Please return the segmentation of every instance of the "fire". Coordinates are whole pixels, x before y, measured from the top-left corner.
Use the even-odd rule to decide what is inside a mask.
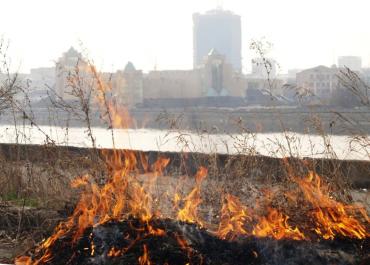
[[[121,255],[122,255],[122,251],[118,249],[115,249],[113,246],[108,253],[108,255],[107,253],[108,257],[117,257]]]
[[[26,256],[22,256],[18,258],[15,261],[15,265],[30,265],[32,264],[32,260],[31,257]]]
[[[243,235],[247,235],[248,233],[244,226],[247,220],[251,220],[251,217],[248,215],[248,211],[245,206],[243,206],[238,197],[228,194],[226,194],[224,203],[221,209],[221,216],[218,230],[217,234],[220,238],[225,239],[233,240],[236,236]]]
[[[321,179],[318,175],[311,172],[305,179],[294,179],[298,185],[299,189],[303,192],[304,200],[302,203],[310,204],[314,209],[309,213],[315,221],[315,225],[312,229],[319,236],[325,239],[333,239],[337,236],[341,236],[360,239],[364,239],[370,236],[366,226],[359,219],[360,216],[369,223],[369,218],[364,207],[338,202],[329,196],[329,190],[328,186],[322,183]],[[273,237],[278,240],[285,238],[296,240],[305,240],[309,238],[297,227],[292,227],[288,221],[290,217],[269,206],[267,209],[267,214],[260,216],[256,210],[247,209],[240,201],[237,197],[227,194],[221,209],[221,217],[217,234],[220,238],[232,240],[239,236]],[[287,193],[288,198],[297,198],[297,191]],[[268,191],[264,199],[268,203],[271,199],[271,195]],[[250,231],[246,227],[252,227]],[[259,208],[257,203],[257,209]]]
[[[143,255],[138,259],[139,265],[150,265],[152,264],[149,258],[149,252],[146,245],[144,245],[143,248]]]
[[[248,236],[253,235],[257,237],[272,237],[278,240],[285,238],[289,238],[295,240],[301,240],[305,239],[305,235],[296,228],[292,228],[287,222],[289,218],[276,210],[277,209],[269,208],[267,216],[263,216],[261,217],[255,214],[251,215],[252,210],[248,210],[240,201],[237,197],[227,194],[225,198],[225,202],[222,207],[221,212],[221,218],[217,234],[220,238],[232,240],[239,236]],[[248,232],[246,228],[247,224],[254,227]],[[253,226],[252,223],[253,219],[257,219],[257,223]]]
[[[365,210],[361,207],[357,207],[354,205],[346,205],[333,199],[329,195],[329,187],[323,183],[321,179],[317,174],[310,172],[306,178],[296,180],[303,193],[305,198],[312,206],[314,208],[311,212],[311,215],[315,218],[316,227],[314,231],[325,239],[334,239],[336,235],[340,235],[359,239],[363,239],[370,236],[370,233],[367,231],[365,226],[355,217],[357,212],[367,220],[365,221],[370,222]]]
[[[275,209],[269,208],[268,211],[268,215],[261,217],[257,225],[253,228],[252,234],[258,237],[272,237],[278,240],[285,238],[289,238],[295,240],[301,240],[305,239],[304,234],[297,228],[292,228],[288,223],[289,217],[279,212]]]
[[[201,186],[202,182],[207,175],[208,174],[208,170],[204,167],[200,167],[195,177],[196,184],[193,190],[189,193],[185,199],[184,208],[180,209],[177,216],[178,220],[188,222],[202,224],[202,222],[198,216],[198,207],[201,203],[202,201],[200,193],[201,191]],[[174,200],[178,200],[178,197],[177,199]]]
[[[66,221],[59,224],[52,236],[43,242],[37,251],[45,250],[44,255],[37,261],[31,264],[46,263],[52,258],[52,254],[49,249],[58,239],[71,232],[73,233],[73,238],[72,242],[76,242],[83,234],[86,228],[102,224],[110,220],[118,220],[122,218],[126,215],[131,215],[146,222],[153,217],[151,205],[151,198],[144,188],[134,177],[133,173],[135,173],[137,160],[134,153],[125,151],[121,152],[115,150],[112,156],[107,156],[108,159],[107,164],[111,166],[113,171],[112,177],[104,186],[100,187],[92,181],[90,177],[86,175],[72,181],[71,186],[75,188],[84,188],[85,190],[82,194],[71,217]],[[152,172],[147,172],[153,176],[158,177],[169,162],[169,159],[160,157],[154,164],[152,168]],[[149,228],[149,234],[163,235],[164,231],[157,229]],[[19,264],[28,264],[23,262],[27,259],[23,258],[18,260]]]

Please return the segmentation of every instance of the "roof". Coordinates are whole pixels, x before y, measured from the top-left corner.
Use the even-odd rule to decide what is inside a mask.
[[[209,10],[205,12],[205,15],[226,15],[239,16],[237,15],[233,12],[229,10],[226,10],[221,7],[217,7],[219,8]]]
[[[326,66],[320,65],[319,66],[308,69],[306,69],[298,73],[316,72],[329,71],[333,69],[334,68],[330,68]]]
[[[136,69],[134,65],[130,60],[129,63],[128,61],[124,69],[124,72],[132,72],[136,71]]]
[[[77,53],[79,52],[75,49],[74,48],[72,45],[70,48],[65,54],[67,57],[80,57],[80,53]]]

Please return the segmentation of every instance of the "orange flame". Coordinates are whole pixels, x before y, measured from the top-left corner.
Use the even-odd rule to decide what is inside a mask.
[[[296,181],[303,192],[305,199],[315,208],[311,213],[315,219],[317,227],[314,229],[316,233],[326,239],[333,239],[338,234],[346,237],[350,237],[359,239],[363,239],[370,236],[370,234],[362,223],[355,218],[356,213],[361,214],[369,223],[369,219],[364,208],[353,205],[345,205],[342,203],[335,200],[329,196],[329,188],[323,183],[318,175],[312,172],[304,179],[296,179]]]
[[[241,203],[238,197],[233,196],[229,194],[227,194],[223,205],[221,209],[221,216],[218,230],[217,234],[220,238],[225,239],[233,240],[237,236],[242,235],[246,235],[248,234],[244,227],[247,220],[251,220],[251,217],[247,213],[247,209]]]
[[[140,265],[150,265],[152,264],[149,258],[149,252],[146,245],[143,245],[143,255],[140,257],[139,257],[138,261]]]
[[[86,189],[82,194],[71,217],[66,221],[59,224],[55,230],[55,233],[41,244],[38,251],[45,250],[43,256],[33,264],[40,262],[44,263],[50,260],[52,256],[50,248],[58,239],[70,232],[73,232],[73,242],[77,241],[88,227],[95,226],[106,222],[110,220],[117,220],[122,218],[125,214],[134,216],[144,221],[150,220],[153,216],[151,206],[151,198],[142,185],[134,178],[132,174],[136,169],[136,165],[137,161],[134,153],[126,151],[120,152],[116,150],[112,156],[107,155],[108,163],[113,171],[112,177],[104,186],[100,187],[96,184],[86,175],[76,179],[71,183],[72,187]],[[161,158],[153,166],[153,175],[158,176],[169,163],[169,159]],[[164,231],[159,229],[149,228],[149,234],[163,235]],[[19,262],[24,260],[21,257]]]
[[[289,225],[287,221],[288,221],[289,217],[279,212],[275,209],[270,208],[266,217],[265,216],[261,217],[257,225],[253,228],[252,234],[258,237],[272,237],[278,240],[283,238],[287,238],[295,240],[301,240],[305,239],[304,234],[297,228],[293,228]]]
[[[112,247],[109,251],[107,255],[109,256],[107,257],[117,257],[121,255],[122,253],[122,251],[113,247]]]
[[[30,265],[32,264],[32,260],[31,257],[25,256],[20,256],[22,257],[17,257],[15,260],[15,265]]]
[[[251,210],[248,211],[246,207],[245,208],[237,197],[227,194],[225,197],[225,202],[222,207],[221,212],[221,218],[217,235],[223,239],[233,240],[238,236],[244,236],[253,235],[257,237],[272,237],[276,239],[288,238],[296,240],[301,240],[305,239],[304,234],[297,228],[293,228],[287,223],[288,217],[278,212],[276,209],[268,208],[268,215],[260,217],[256,215],[247,215]],[[253,219],[257,219],[257,223],[253,228],[251,232],[248,232],[245,227],[253,221]]]
[[[185,199],[184,207],[178,211],[178,215],[177,216],[178,220],[193,223],[197,223],[201,225],[202,225],[202,221],[199,219],[198,214],[198,207],[201,203],[202,201],[200,191],[201,193],[201,186],[202,182],[207,175],[208,171],[205,167],[200,167],[195,177],[196,183],[196,184],[193,190],[189,193]]]

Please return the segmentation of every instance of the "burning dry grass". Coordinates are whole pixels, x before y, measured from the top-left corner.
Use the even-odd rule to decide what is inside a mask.
[[[284,239],[302,241],[333,240],[337,238],[347,238],[355,240],[366,240],[370,237],[369,226],[369,220],[366,210],[361,206],[341,202],[333,197],[331,188],[315,172],[309,172],[306,177],[297,177],[291,173],[292,169],[286,160],[291,187],[282,189],[280,185],[264,190],[259,194],[258,198],[248,198],[254,203],[249,205],[245,198],[240,198],[221,189],[210,189],[211,183],[203,182],[209,171],[204,167],[200,167],[194,176],[189,178],[195,185],[188,191],[181,189],[186,195],[178,193],[178,188],[186,184],[179,182],[171,190],[168,186],[160,188],[156,183],[163,175],[164,170],[170,160],[161,156],[150,165],[147,158],[140,153],[116,150],[110,153],[105,153],[109,175],[108,181],[103,185],[96,184],[91,176],[85,175],[72,181],[72,187],[85,189],[73,213],[67,220],[60,223],[52,236],[42,242],[30,257],[19,257],[16,264],[53,264],[57,255],[55,245],[66,237],[71,239],[62,244],[77,245],[88,229],[99,227],[111,222],[119,222],[133,218],[146,225],[142,236],[165,237],[167,233],[165,229],[150,225],[154,222],[168,218],[195,224],[208,230],[211,234],[224,240],[232,240],[242,237],[270,238],[276,240]],[[136,246],[137,238],[130,236],[124,239],[132,243],[122,249],[114,249],[115,255],[122,256],[131,248]],[[202,205],[203,197],[207,198],[204,188],[211,192],[213,201],[217,198],[224,198],[219,207],[215,204]],[[295,215],[289,215],[293,208],[297,212],[297,203],[291,205],[290,201],[299,202],[299,219],[294,219]],[[92,240],[90,256],[95,257],[95,248]],[[180,246],[188,246],[189,242],[180,239]],[[210,216],[205,216],[210,207],[215,214]],[[166,194],[167,203],[163,203],[160,195]],[[138,258],[139,265],[146,259],[145,255]],[[74,255],[72,251],[70,264],[75,264]],[[173,205],[172,211],[168,211],[168,204]],[[144,245],[144,254],[148,246]],[[140,159],[141,167],[137,166]],[[140,229],[132,226],[133,230]]]
[[[61,201],[67,201],[74,197],[66,194],[77,194],[78,190],[82,192],[82,196],[73,215],[69,220],[68,227],[62,224],[62,234],[51,242],[62,240],[66,236],[72,236],[77,243],[84,236],[86,230],[116,220],[124,220],[130,216],[146,221],[167,218],[183,220],[201,225],[215,237],[228,241],[251,237],[270,238],[278,240],[287,239],[316,242],[319,238],[337,241],[340,237],[357,238],[368,237],[369,225],[366,213],[360,206],[352,205],[339,186],[332,183],[328,177],[322,178],[316,173],[310,173],[314,167],[308,163],[287,160],[278,162],[273,159],[267,159],[266,168],[276,173],[267,178],[243,176],[240,166],[244,164],[246,173],[258,164],[256,158],[252,158],[253,163],[232,157],[228,160],[197,154],[178,155],[120,151],[105,150],[103,157],[107,158],[107,163],[84,163],[72,155],[69,161],[74,162],[76,172],[85,177],[73,182],[78,189],[73,192],[61,184]],[[27,231],[27,213],[25,213],[21,230]],[[19,218],[13,218],[12,230],[17,230]],[[68,160],[58,166],[68,170]],[[153,228],[150,234],[162,234]],[[44,236],[48,234],[45,228],[39,235]],[[272,167],[273,163],[279,164],[279,169]],[[109,175],[107,183],[100,181]],[[41,246],[39,254],[44,253],[45,249]],[[189,245],[186,241],[180,240],[184,246]],[[63,179],[63,183],[69,182],[69,178]],[[282,178],[276,177],[283,171]],[[22,210],[22,204],[18,209],[20,214]],[[38,164],[33,160],[33,167]],[[40,226],[45,227],[40,221]],[[119,248],[114,253],[118,254]],[[149,246],[148,251],[152,252]]]

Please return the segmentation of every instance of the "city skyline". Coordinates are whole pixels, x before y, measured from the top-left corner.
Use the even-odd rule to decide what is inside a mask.
[[[94,1],[86,3],[67,1],[52,3],[40,0],[31,2],[17,0],[3,4],[4,10],[0,19],[0,35],[5,41],[10,40],[9,56],[12,60],[13,67],[21,72],[28,72],[32,68],[53,66],[55,60],[72,45],[79,49],[79,39],[83,43],[82,47],[86,48],[98,67],[105,71],[113,71],[123,68],[127,61],[132,61],[136,67],[147,72],[154,69],[191,69],[193,64],[192,29],[193,31],[192,14],[198,12],[202,13],[217,6],[217,1],[206,0],[201,2],[189,1],[138,1],[124,4],[113,1]],[[361,56],[365,67],[369,66],[370,54],[370,30],[366,25],[366,1],[354,0],[350,7],[343,1],[335,1],[335,9],[330,1],[318,5],[319,1],[304,1],[298,4],[290,0],[279,1],[279,4],[267,0],[259,2],[228,1],[223,4],[223,8],[242,16],[242,40],[243,72],[250,72],[253,55],[249,48],[251,39],[265,38],[274,44],[273,52],[268,56],[273,58],[281,65],[283,73],[292,68],[306,69],[318,65],[329,65],[337,63],[337,57],[349,55]]]

